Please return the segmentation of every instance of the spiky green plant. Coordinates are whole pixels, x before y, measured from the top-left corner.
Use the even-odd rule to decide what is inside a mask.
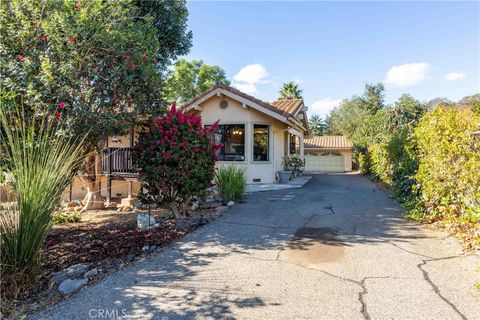
[[[35,271],[41,262],[42,248],[44,241],[52,226],[52,213],[61,205],[61,196],[65,189],[71,181],[78,167],[85,155],[83,145],[83,139],[65,136],[61,134],[61,124],[58,120],[45,117],[26,116],[23,109],[11,106],[2,99],[0,106],[0,138],[3,152],[1,164],[4,171],[13,176],[12,183],[15,201],[7,205],[3,205],[0,214],[0,268],[3,284],[2,296],[10,294],[10,298],[15,298],[21,289],[18,285],[35,276]]]
[[[229,166],[225,166],[219,167],[216,171],[215,179],[214,180],[220,194],[226,201],[235,200],[240,200],[244,197],[246,181],[245,172],[245,168],[239,168],[230,164]]]

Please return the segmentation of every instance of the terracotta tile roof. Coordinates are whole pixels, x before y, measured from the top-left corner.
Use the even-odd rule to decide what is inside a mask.
[[[346,138],[347,137],[341,136],[315,136],[315,137],[304,139],[304,148],[307,149],[349,149],[353,147],[353,143]]]
[[[288,113],[293,116],[304,105],[303,103],[303,99],[280,99],[275,101],[269,102],[272,106],[278,109]]]

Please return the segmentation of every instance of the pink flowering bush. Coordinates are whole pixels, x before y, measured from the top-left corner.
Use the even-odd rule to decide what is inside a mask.
[[[133,156],[136,166],[140,171],[140,175],[143,185],[143,189],[139,196],[140,200],[145,203],[165,204],[169,206],[177,218],[183,217],[182,206],[190,197],[206,189],[213,178],[217,146],[213,144],[207,136],[207,133],[216,131],[216,125],[212,126],[207,129],[203,127],[199,116],[186,114],[176,110],[175,104],[163,117],[154,120],[148,131],[141,133],[135,146]]]

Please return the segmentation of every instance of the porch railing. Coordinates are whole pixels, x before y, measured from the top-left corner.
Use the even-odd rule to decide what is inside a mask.
[[[102,174],[119,175],[138,175],[138,170],[134,167],[132,157],[132,148],[103,148],[102,165]]]

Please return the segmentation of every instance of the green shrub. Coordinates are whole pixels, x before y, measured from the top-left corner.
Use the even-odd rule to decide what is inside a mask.
[[[54,215],[52,220],[53,224],[73,223],[81,221],[81,215],[77,212],[72,213],[66,212],[62,212],[55,215]]]
[[[453,107],[437,106],[423,118],[414,132],[414,137],[418,146],[419,158],[418,170],[415,176],[424,210],[426,220],[435,220],[441,218],[461,218],[471,222],[480,221],[480,176],[479,172],[480,164],[480,142],[472,137],[472,132],[477,130],[480,123],[480,117],[469,109],[460,109]]]
[[[244,197],[246,181],[245,172],[245,168],[239,168],[233,165],[219,167],[216,171],[215,180],[215,184],[217,185],[220,195],[224,197],[225,201],[236,200],[240,200]]]
[[[0,115],[2,127],[0,131],[0,140],[4,141],[3,150],[5,154],[2,163],[3,169],[13,177],[12,186],[16,201],[2,209],[0,223],[0,269],[2,281],[2,298],[8,300],[16,297],[23,292],[22,285],[35,283],[36,276],[35,272],[41,261],[41,251],[44,241],[52,226],[52,214],[60,206],[62,194],[71,181],[79,165],[85,156],[82,145],[83,141],[61,135],[59,128],[62,124],[55,121],[49,121],[43,117],[26,120],[23,111],[18,111],[15,117],[6,115],[7,104],[1,103],[0,108]]]

